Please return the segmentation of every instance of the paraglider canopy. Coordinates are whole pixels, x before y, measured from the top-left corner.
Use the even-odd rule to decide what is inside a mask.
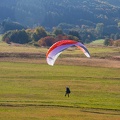
[[[77,47],[81,50],[82,50],[83,53],[88,57],[90,57],[90,54],[86,47],[81,43],[73,40],[62,40],[60,41],[59,41],[53,44],[48,50],[46,54],[46,60],[49,65],[53,66],[56,60],[61,53],[66,49],[72,46],[76,46]]]

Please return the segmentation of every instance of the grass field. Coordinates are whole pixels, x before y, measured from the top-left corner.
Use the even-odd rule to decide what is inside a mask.
[[[63,54],[56,63],[54,67],[52,67],[46,64],[45,58],[36,59],[31,59],[13,58],[0,58],[0,102],[0,120],[74,120],[120,120],[120,67],[95,66],[91,65],[90,61],[94,61],[93,58],[87,61],[89,65],[80,64],[75,61],[77,58],[68,58],[71,51],[70,49]],[[40,52],[45,53],[46,49],[42,48],[42,49],[25,46],[11,46],[1,43],[0,46],[0,52],[10,53],[15,52],[17,53],[26,51],[27,52],[34,52],[32,53]],[[118,53],[119,53],[119,48],[104,48],[103,52],[101,48],[99,48],[95,51],[95,47],[89,48],[90,52],[94,55],[94,53],[98,53],[104,54],[104,50],[106,52],[110,51],[111,55]],[[66,85],[70,87],[71,91],[70,97],[64,97]],[[77,49],[72,51],[75,55],[75,56],[79,57]],[[72,64],[69,64],[68,59],[71,60]],[[38,60],[42,61],[44,62],[38,62]],[[62,59],[65,62],[61,62]],[[116,62],[119,63],[119,61]]]
[[[120,118],[119,114],[120,106],[120,94],[119,90],[120,86],[120,75],[119,73],[120,69],[111,68],[111,69],[106,68],[102,68],[79,66],[68,66],[56,65],[55,67],[51,67],[45,64],[39,64],[19,63],[1,62],[0,65],[1,69],[0,76],[0,86],[1,84],[0,91],[0,119],[8,119],[5,117],[9,117],[9,120],[18,119],[36,119],[42,119],[43,116],[45,120],[48,119],[63,119],[67,120],[70,119],[69,116],[77,120],[78,118],[82,120],[89,118],[90,115],[91,119],[100,119],[111,120]],[[64,96],[66,86],[70,87],[72,92],[69,98]],[[100,116],[97,118],[92,118],[96,116]],[[81,115],[84,116],[85,117],[81,117]]]

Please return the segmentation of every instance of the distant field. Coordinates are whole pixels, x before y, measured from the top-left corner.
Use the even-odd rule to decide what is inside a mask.
[[[89,44],[98,45],[103,45],[104,43],[104,39],[98,39],[100,40],[96,40]]]
[[[36,54],[40,54],[38,55],[42,54],[43,56],[43,53],[45,58],[45,55],[48,49],[46,48],[42,48],[25,45],[15,44],[10,44],[10,45],[3,42],[0,42],[0,54],[1,56],[3,52],[5,56],[8,52],[9,54],[9,56],[13,56],[15,57],[20,56],[17,54],[28,53],[29,55],[31,54],[35,54],[36,57]],[[110,58],[114,56],[119,56],[120,54],[120,47],[112,47],[98,46],[87,45],[89,51],[91,55],[91,57],[100,58]],[[86,58],[84,54],[79,49],[73,48],[69,48],[69,49],[64,51],[60,56],[61,57],[82,57]]]
[[[42,49],[36,47],[25,45],[16,44],[12,43],[13,44],[7,44],[4,42],[0,42],[0,52],[9,53],[37,53],[44,52],[44,53],[48,50],[44,48],[40,48]]]
[[[52,67],[46,64],[45,55],[48,48],[38,48],[26,45],[21,45],[15,44],[9,45],[2,42],[0,44],[0,86],[0,120],[47,120],[109,120],[120,120],[120,73],[120,69],[119,60],[110,59],[108,56],[105,55],[114,56],[119,55],[120,51],[120,48],[109,47],[99,46],[87,46],[91,54],[91,58],[89,59],[85,57],[81,51],[75,48],[71,48],[65,51],[56,61],[55,66]],[[69,98],[64,96],[66,86],[69,86],[72,91]],[[26,52],[26,56],[19,56]],[[107,59],[98,59],[103,57],[103,56]],[[41,57],[37,54],[44,55]]]

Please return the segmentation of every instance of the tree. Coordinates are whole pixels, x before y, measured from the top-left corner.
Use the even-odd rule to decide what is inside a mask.
[[[3,33],[2,40],[3,41],[7,43],[10,44],[10,37],[12,33],[13,32],[10,31],[6,32],[4,35]]]
[[[62,35],[63,33],[62,29],[55,28],[53,31],[53,35],[54,33],[57,37],[57,35]]]
[[[114,42],[112,39],[106,38],[104,41],[104,45],[107,46],[112,46]]]
[[[47,36],[47,34],[44,28],[42,27],[37,27],[35,30],[34,34],[33,32],[33,37],[35,41],[37,41],[41,39],[42,38]]]
[[[18,32],[16,36],[15,42],[22,44],[24,44],[30,42],[29,37],[25,30],[22,30],[18,31]]]
[[[68,35],[68,39],[73,40],[80,41],[78,37],[72,35]]]
[[[104,34],[110,36],[110,34],[113,34],[120,33],[120,30],[117,26],[113,25],[108,25],[110,26],[106,26],[104,29]]]
[[[54,38],[50,36],[46,36],[48,37],[41,38],[38,42],[39,46],[49,47],[53,45],[55,42],[55,38]]]
[[[76,37],[79,39],[81,39],[81,38],[78,31],[74,30],[70,30],[68,34]]]
[[[118,26],[120,29],[120,22],[118,22]]]
[[[100,37],[101,37],[103,32],[104,26],[104,24],[102,23],[98,23],[97,25],[96,23],[96,28],[95,29],[97,33],[99,36]]]
[[[12,42],[16,43],[23,44],[30,42],[30,40],[28,35],[25,30],[12,30],[14,31],[9,31],[3,35],[3,39],[2,37],[3,41],[4,41],[8,43]]]
[[[116,33],[114,37],[114,40],[120,39],[120,34],[118,33]]]

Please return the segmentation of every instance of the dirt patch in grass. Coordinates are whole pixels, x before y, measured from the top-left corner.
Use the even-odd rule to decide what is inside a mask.
[[[77,58],[79,57],[72,58],[67,57],[65,58],[60,58],[56,60],[55,64],[58,65],[71,65],[86,66],[90,66],[101,67],[116,68],[120,68],[120,61],[115,59],[105,59],[89,58]],[[26,62],[30,63],[43,64],[47,64],[46,60],[45,55],[36,55],[38,54],[30,55],[29,57],[29,54],[26,58],[25,54],[20,57],[21,56],[20,54],[16,57],[13,56],[9,57],[0,57],[0,61],[4,61],[15,62]]]
[[[77,65],[91,66],[106,67],[120,68],[120,61],[112,60],[108,59],[104,59],[90,58],[64,58],[57,60],[60,61],[58,62],[62,64]]]

